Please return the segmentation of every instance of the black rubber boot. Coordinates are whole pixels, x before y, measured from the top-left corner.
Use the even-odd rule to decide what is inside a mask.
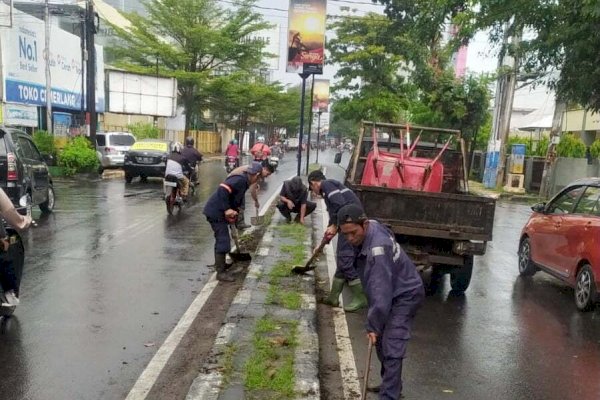
[[[235,281],[235,279],[230,272],[226,271],[226,263],[225,265],[226,254],[222,253],[215,253],[215,268],[217,272],[217,280],[223,282],[231,282]]]

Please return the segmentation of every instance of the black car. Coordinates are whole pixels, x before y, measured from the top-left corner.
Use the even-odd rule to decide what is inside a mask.
[[[134,177],[139,176],[143,182],[149,177],[164,177],[166,166],[167,156],[171,153],[174,142],[169,140],[155,139],[143,139],[133,144],[129,150],[125,155],[123,168],[125,175],[125,181],[130,184]]]
[[[32,205],[38,205],[43,212],[51,212],[55,204],[55,195],[51,176],[43,155],[39,151],[33,141],[31,136],[24,132],[16,129],[0,127],[0,186],[7,194],[15,206],[19,209],[19,199],[24,196],[29,196]]]

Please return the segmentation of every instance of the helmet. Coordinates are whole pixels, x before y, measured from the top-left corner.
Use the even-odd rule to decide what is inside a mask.
[[[182,146],[181,145],[179,142],[175,142],[172,147],[172,152],[175,153],[180,153],[181,151]]]
[[[232,142],[232,144],[236,144],[239,142],[235,139],[233,139]]]
[[[188,146],[194,146],[194,144],[195,142],[193,137],[189,136],[185,138],[185,145]]]

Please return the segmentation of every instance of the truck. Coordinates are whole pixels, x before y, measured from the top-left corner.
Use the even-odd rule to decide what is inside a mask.
[[[290,150],[297,149],[299,145],[299,138],[297,137],[291,137],[287,139],[288,141],[287,146],[289,151]]]
[[[470,194],[468,185],[465,142],[459,130],[364,121],[361,125],[359,137],[346,170],[345,185],[357,194],[368,217],[377,220],[391,228],[402,247],[421,272],[427,291],[431,293],[437,291],[444,274],[450,274],[451,289],[456,292],[463,292],[469,287],[474,265],[474,256],[485,254],[487,243],[492,240],[495,205],[495,198]],[[335,161],[340,162],[342,154],[337,154]]]

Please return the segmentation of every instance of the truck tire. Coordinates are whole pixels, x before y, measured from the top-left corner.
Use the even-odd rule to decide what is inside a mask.
[[[473,256],[471,255],[469,256],[465,256],[464,260],[464,264],[462,267],[454,268],[450,273],[450,280],[451,286],[453,291],[458,292],[462,292],[466,291],[469,286],[471,280],[473,267]]]
[[[426,294],[431,295],[435,294],[440,288],[443,284],[443,280],[444,276],[447,271],[445,268],[440,265],[435,265],[431,267],[431,271],[428,275],[428,280],[426,277],[424,280]]]

